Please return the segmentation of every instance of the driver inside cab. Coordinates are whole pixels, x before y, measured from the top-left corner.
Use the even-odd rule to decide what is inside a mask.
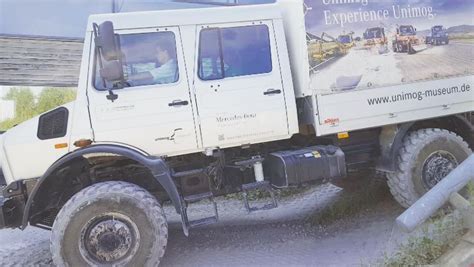
[[[154,68],[152,68],[144,72],[141,72],[134,74],[128,76],[128,81],[132,84],[140,83],[146,81],[147,84],[166,84],[175,82],[177,79],[177,69],[176,50],[174,45],[171,41],[165,40],[160,40],[154,48],[153,52],[157,63]]]

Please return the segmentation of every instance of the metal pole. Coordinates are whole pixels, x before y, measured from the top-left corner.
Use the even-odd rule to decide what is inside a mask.
[[[474,155],[472,155],[461,164],[446,177],[416,202],[395,220],[399,227],[406,232],[411,232],[419,225],[425,221],[435,212],[445,204],[448,200],[452,199],[454,203],[460,203],[459,199],[456,195],[451,198],[454,193],[456,193],[466,186],[470,181],[474,180]],[[465,201],[464,204],[459,204],[465,207]]]

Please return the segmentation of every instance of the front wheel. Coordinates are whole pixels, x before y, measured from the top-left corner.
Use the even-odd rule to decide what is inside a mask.
[[[472,153],[467,144],[463,139],[452,132],[440,129],[422,129],[410,133],[404,140],[403,147],[399,150],[398,161],[398,167],[396,171],[388,174],[388,183],[391,193],[400,205],[406,208],[410,206],[445,177]]]
[[[105,182],[92,185],[75,194],[63,207],[56,218],[52,228],[51,245],[51,251],[54,264],[58,266],[157,266],[164,254],[167,242],[168,232],[166,220],[162,209],[156,198],[144,189],[136,185],[123,182]]]

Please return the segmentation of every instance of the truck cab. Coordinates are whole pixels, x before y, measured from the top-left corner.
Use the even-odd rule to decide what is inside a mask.
[[[431,28],[430,32],[427,37],[426,35],[425,42],[427,44],[436,45],[449,44],[449,36],[446,29],[441,25],[436,25]]]
[[[94,18],[89,24],[111,21],[121,55],[117,56],[124,70],[124,85],[116,89],[112,83],[121,81],[105,82],[113,87],[103,88],[99,64],[100,59],[105,66],[111,62],[98,56],[95,49],[90,49],[88,65],[93,66],[86,75],[89,82],[85,87],[89,104],[91,127],[94,132],[94,141],[102,141],[126,143],[157,156],[173,156],[222,148],[286,139],[298,131],[295,114],[295,100],[288,60],[288,56],[281,18],[276,10],[264,10],[254,7],[250,10],[238,12],[231,21],[244,21],[240,23],[227,23],[232,10],[224,8],[220,10],[204,10],[223,15],[208,21],[195,18],[188,10],[176,11],[168,16],[165,11],[160,16],[160,25],[153,21],[154,14],[136,14],[123,20],[119,16],[111,18],[106,16]],[[188,17],[186,25],[180,25],[175,17]],[[152,79],[135,79],[141,75],[153,73]],[[173,69],[167,73],[163,65],[168,60]],[[160,48],[167,59],[160,63]],[[111,93],[117,97],[113,102],[107,98]],[[94,37],[92,28],[90,32],[91,44]],[[239,103],[249,104],[245,109]],[[78,135],[78,139],[91,137]],[[130,27],[140,29],[131,31]]]
[[[420,50],[424,50],[424,46],[419,46],[423,44],[419,36],[417,36],[417,31],[415,27],[411,25],[397,25],[396,29],[396,33],[393,40],[392,45],[394,52],[401,53],[405,52],[409,54],[413,54]]]
[[[376,27],[372,28],[368,28],[364,33],[363,36],[366,41],[365,46],[368,46],[380,44],[385,44],[386,42],[385,29],[381,27]]]

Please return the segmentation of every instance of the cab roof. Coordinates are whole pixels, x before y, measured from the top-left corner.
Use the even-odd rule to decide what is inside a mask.
[[[280,7],[276,2],[270,4],[235,6],[227,6],[166,10],[105,14],[91,15],[88,20],[87,31],[92,31],[92,24],[95,23],[99,24],[106,21],[111,21],[114,25],[115,30],[157,27],[165,27],[191,25],[204,25],[208,24],[232,22],[261,20],[272,19],[278,19],[282,18]]]

